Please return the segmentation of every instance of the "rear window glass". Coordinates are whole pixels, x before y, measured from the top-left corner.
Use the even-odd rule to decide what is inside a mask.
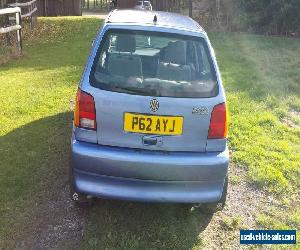
[[[212,97],[218,95],[218,87],[215,72],[206,42],[203,38],[195,37],[174,35],[169,33],[115,30],[111,30],[106,33],[98,50],[93,66],[90,77],[91,85],[98,88],[111,91],[140,95],[156,96],[161,97],[182,97],[191,98]]]

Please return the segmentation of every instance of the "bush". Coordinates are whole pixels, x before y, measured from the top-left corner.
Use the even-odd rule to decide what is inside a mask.
[[[300,35],[300,1],[298,0],[234,0],[234,23],[238,23],[242,30],[253,31],[259,33],[267,34],[286,35]]]
[[[276,35],[287,35],[300,36],[300,0],[220,0],[219,9],[217,7],[217,0],[210,1],[208,0],[194,0],[195,4],[197,2],[207,3],[211,6],[207,9],[200,11],[196,9],[193,14],[194,18],[200,22],[206,29],[211,31],[216,30],[222,30],[241,31],[252,32],[261,34]]]

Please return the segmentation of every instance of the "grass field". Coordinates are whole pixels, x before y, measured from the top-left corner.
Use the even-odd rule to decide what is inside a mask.
[[[1,156],[0,167],[0,242],[4,242],[4,238],[9,239],[12,233],[17,234],[24,230],[23,222],[31,215],[30,210],[34,207],[36,202],[51,197],[51,187],[55,180],[67,174],[69,142],[72,119],[72,115],[70,107],[70,100],[73,100],[77,89],[77,85],[93,38],[101,25],[101,21],[96,19],[68,19],[58,18],[54,19],[40,19],[38,29],[32,34],[28,34],[24,44],[24,57],[0,68],[0,99],[0,152]]]
[[[68,170],[68,155],[72,116],[70,102],[74,97],[91,42],[101,24],[101,20],[89,18],[41,18],[34,33],[26,36],[24,47],[25,53],[23,57],[0,67],[0,203],[0,243],[9,244],[31,224],[23,225],[29,221],[37,204],[56,195],[51,189],[54,182],[59,178],[66,178]],[[230,114],[230,137],[229,141],[233,163],[247,173],[247,180],[257,188],[265,190],[277,198],[284,210],[257,211],[256,219],[258,227],[271,228],[300,228],[300,205],[299,201],[300,173],[300,56],[299,39],[267,37],[245,34],[214,33],[210,35],[221,70],[226,91]],[[81,247],[122,248],[174,248],[183,249],[204,247],[203,242],[198,233],[210,222],[206,215],[188,213],[184,207],[171,205],[152,205],[105,201],[98,201],[88,215],[88,224]],[[238,176],[231,176],[232,180],[238,182]]]

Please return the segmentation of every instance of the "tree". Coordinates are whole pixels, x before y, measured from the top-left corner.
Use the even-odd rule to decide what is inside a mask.
[[[193,15],[193,4],[192,0],[189,0],[189,16],[192,17]]]
[[[281,34],[279,35],[295,32],[299,32],[300,20],[300,0],[235,0],[235,15],[240,23],[256,32],[262,33]]]
[[[5,4],[6,4],[6,0],[0,0],[0,8],[4,8]]]

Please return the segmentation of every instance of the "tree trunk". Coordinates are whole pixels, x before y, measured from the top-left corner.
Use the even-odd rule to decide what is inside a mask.
[[[192,19],[193,13],[193,7],[192,0],[189,0],[189,15]]]

